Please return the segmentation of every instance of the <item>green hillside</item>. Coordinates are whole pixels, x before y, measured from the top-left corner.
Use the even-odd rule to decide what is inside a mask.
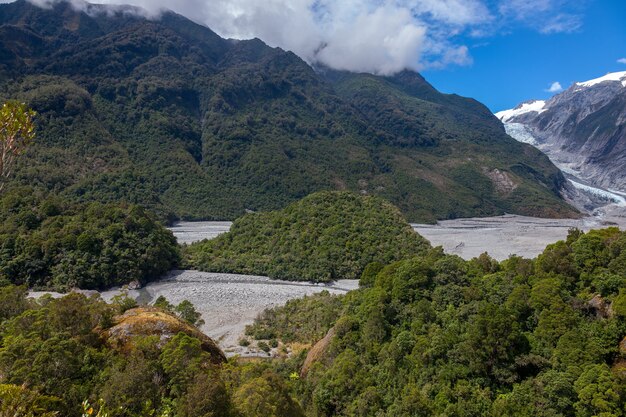
[[[207,271],[263,275],[279,279],[325,282],[340,279],[357,279],[368,264],[373,262],[386,263],[423,253],[430,247],[429,243],[414,231],[395,207],[378,197],[362,196],[347,192],[317,192],[279,211],[247,215],[235,221],[229,232],[214,239],[193,244],[183,250],[186,261],[192,268]]]
[[[151,307],[128,308],[128,299],[115,300],[110,305],[97,298],[74,293],[59,299],[44,299],[39,302],[28,299],[26,287],[7,286],[0,289],[0,415],[15,417],[106,417],[188,417],[209,416],[232,417],[302,417],[304,412],[290,394],[288,384],[265,364],[226,364],[224,355],[210,338],[171,313]]]
[[[538,150],[512,140],[485,107],[474,100],[438,93],[418,73],[406,72],[387,78],[361,74],[348,74],[312,68],[292,53],[267,46],[259,40],[230,41],[178,15],[166,12],[160,20],[146,20],[132,13],[90,4],[85,12],[74,11],[68,3],[58,2],[46,10],[21,0],[0,7],[0,98],[18,98],[38,111],[38,139],[17,171],[16,185],[25,184],[51,190],[76,201],[125,202],[142,204],[168,218],[205,219],[233,219],[247,211],[275,210],[318,190],[348,190],[382,196],[398,206],[410,221],[433,221],[438,218],[509,213],[561,217],[575,214],[557,195],[564,177]]]

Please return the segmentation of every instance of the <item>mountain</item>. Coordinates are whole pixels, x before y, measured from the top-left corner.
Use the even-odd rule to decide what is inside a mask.
[[[141,204],[171,219],[233,219],[247,211],[274,210],[318,190],[348,190],[381,196],[398,206],[410,221],[434,221],[440,218],[495,215],[505,212],[541,216],[572,216],[576,212],[560,198],[564,177],[540,151],[511,139],[486,107],[472,99],[439,93],[416,72],[405,71],[389,78],[313,68],[292,53],[269,47],[257,39],[238,41],[222,39],[209,29],[168,11],[157,19],[146,19],[139,8],[83,4],[79,11],[66,2],[55,2],[48,8],[39,8],[23,0],[0,6],[0,98],[16,98],[29,104],[39,113],[37,142],[27,153],[16,173],[16,184],[40,187],[79,201],[122,201]]]
[[[607,74],[602,77],[588,81],[574,83],[570,88],[546,101],[532,101],[523,103],[513,109],[496,113],[497,117],[507,124],[507,130],[514,136],[520,137],[524,141],[537,145],[549,155],[553,160],[584,180],[603,188],[626,192],[626,71]]]

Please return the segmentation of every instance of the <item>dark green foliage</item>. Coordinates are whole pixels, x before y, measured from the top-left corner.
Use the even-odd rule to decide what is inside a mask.
[[[398,206],[408,219],[432,222],[439,218],[501,214],[505,212],[551,216],[572,215],[572,210],[557,195],[564,178],[545,156],[530,146],[518,143],[506,135],[501,124],[480,102],[438,92],[418,74],[406,71],[393,77],[338,73],[319,68],[317,72],[294,54],[270,47],[257,40],[228,42],[209,30],[172,13],[165,13],[160,20],[146,20],[127,13],[100,10],[99,6],[90,6],[89,13],[76,12],[64,1],[44,10],[22,0],[0,6],[0,98],[14,98],[24,101],[38,112],[37,140],[17,169],[15,182],[53,190],[75,200],[141,204],[165,218],[212,219],[234,219],[249,210],[259,211],[276,210],[317,190],[349,190],[382,196]],[[507,174],[516,188],[502,191],[489,176],[496,169]]]
[[[262,364],[237,365],[226,364],[221,367],[212,364],[210,354],[204,351],[199,340],[180,332],[169,340],[161,340],[160,335],[138,337],[129,351],[121,352],[110,347],[102,334],[118,307],[104,303],[98,296],[88,298],[83,295],[74,293],[59,299],[43,299],[36,303],[27,302],[22,288],[9,286],[2,289],[4,295],[11,293],[11,298],[21,297],[19,304],[28,305],[27,309],[15,310],[0,319],[0,415],[26,417],[81,416],[83,400],[96,405],[96,410],[107,410],[109,417],[138,417],[161,416],[196,417],[295,417],[304,415],[299,406],[290,396],[289,389],[279,376]]]
[[[428,248],[429,243],[415,232],[395,207],[379,198],[371,196],[361,196],[347,192],[318,192],[290,205],[282,211],[246,215],[235,222],[229,232],[214,239],[193,244],[185,249],[185,256],[188,263],[198,269],[216,272],[231,272],[264,275],[274,278],[292,280],[327,281],[358,278],[366,266],[373,261],[385,263],[422,253]]]
[[[154,306],[176,315],[183,320],[190,324],[198,327],[203,325],[205,323],[201,318],[201,313],[197,312],[194,305],[189,300],[184,300],[176,306],[171,303],[162,295],[157,298],[153,304]]]
[[[427,255],[394,263],[381,269],[377,266],[368,269],[362,288],[337,299],[339,306],[327,320],[319,320],[319,307],[328,303],[328,295],[291,301],[286,306],[268,311],[250,329],[264,332],[284,341],[315,342],[333,326],[335,335],[325,353],[308,371],[296,388],[308,416],[573,416],[623,416],[626,404],[625,352],[618,347],[626,334],[626,323],[623,317],[625,283],[612,276],[624,278],[626,233],[613,228],[583,233],[574,229],[566,240],[550,246],[535,260],[513,257],[498,264],[485,254],[468,262],[434,249]],[[315,331],[297,324],[317,321],[325,325]],[[285,317],[297,318],[293,329],[284,324]],[[302,364],[302,357],[292,359],[294,368]]]
[[[33,287],[41,287],[65,290],[75,287],[86,289],[103,288],[125,284],[135,280],[145,282],[159,277],[178,263],[179,254],[175,239],[149,212],[138,206],[103,205],[98,203],[78,204],[42,194],[28,188],[4,193],[0,198],[0,281]]]
[[[193,304],[187,300],[183,300],[174,310],[180,318],[193,325],[197,326],[201,326],[205,322],[200,318],[201,314],[195,310],[195,308]]]

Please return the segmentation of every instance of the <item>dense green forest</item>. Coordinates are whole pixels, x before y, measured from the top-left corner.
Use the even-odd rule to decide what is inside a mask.
[[[173,308],[162,298],[158,303],[165,309],[133,308],[135,304],[120,296],[109,305],[97,298],[74,294],[61,299],[27,300],[25,287],[7,286],[0,288],[0,411],[33,408],[29,416],[80,415],[83,406],[105,409],[111,416],[234,416],[238,417],[349,416],[524,416],[618,417],[625,415],[626,397],[626,320],[626,233],[611,228],[584,233],[573,229],[566,240],[548,246],[542,254],[531,260],[513,256],[499,263],[485,254],[468,262],[443,253],[440,248],[387,265],[372,264],[363,272],[359,289],[341,297],[323,293],[290,302],[266,312],[246,332],[257,339],[278,339],[287,345],[316,346],[285,359],[249,361],[225,360],[220,354],[210,351],[189,324],[181,324],[166,338],[144,334],[115,331],[125,317],[158,313],[163,321],[181,320],[167,314]],[[116,333],[131,341],[121,344],[110,341]]]
[[[341,298],[325,294],[292,301],[285,306],[267,312],[247,332],[261,338],[277,338],[287,342],[315,343],[332,327],[332,338],[314,347],[315,361],[308,361],[295,390],[308,416],[536,416],[617,417],[626,414],[626,290],[626,233],[612,228],[585,233],[573,229],[566,240],[548,246],[543,253],[533,260],[513,256],[499,264],[485,254],[470,261],[443,254],[440,249],[433,249],[427,255],[369,269],[361,278],[360,289]],[[289,360],[287,368],[300,373],[304,355]]]
[[[92,203],[86,204],[74,203],[28,188],[22,188],[0,194],[0,285],[11,283],[28,287],[67,290],[76,287],[83,289],[103,289],[136,281],[141,284],[157,278],[177,265],[180,257],[178,246],[172,233],[156,220],[155,216],[139,206]]]
[[[109,305],[97,297],[88,298],[79,294],[72,294],[60,299],[43,298],[37,301],[26,299],[26,287],[6,286],[0,288],[0,395],[0,415],[15,417],[89,416],[112,417],[294,417],[303,416],[303,410],[289,395],[289,382],[272,370],[269,363],[226,364],[221,357],[205,349],[203,343],[187,325],[179,324],[181,331],[164,338],[155,330],[154,335],[130,334],[131,346],[121,350],[106,336],[116,321],[115,317],[133,304],[122,298]],[[170,322],[178,320],[162,311]]]
[[[423,253],[431,245],[414,231],[395,207],[381,198],[345,192],[317,192],[281,210],[272,212],[248,214],[235,221],[230,231],[216,238],[192,244],[184,249],[185,262],[192,268],[207,271],[263,275],[278,279],[326,282],[338,279],[358,279],[366,266],[372,262],[387,263]]]
[[[511,139],[486,107],[472,99],[439,93],[417,73],[406,71],[391,77],[343,73],[321,68],[314,70],[297,56],[255,40],[233,42],[221,38],[210,30],[171,12],[156,20],[147,20],[131,12],[86,4],[83,11],[74,10],[69,3],[60,1],[45,9],[23,0],[0,6],[0,99],[18,99],[39,112],[37,139],[16,171],[16,184],[33,186],[59,193],[74,201],[122,202],[141,205],[168,219],[233,219],[249,211],[275,210],[318,190],[348,190],[381,196],[396,204],[409,220],[433,222],[437,219],[509,213],[555,217],[571,216],[576,213],[558,195],[565,178],[539,150]]]

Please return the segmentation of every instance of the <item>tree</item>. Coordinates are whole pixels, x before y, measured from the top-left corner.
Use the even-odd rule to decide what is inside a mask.
[[[169,312],[173,312],[174,308],[174,306],[162,295],[160,295],[155,301],[153,304],[155,307],[160,308]]]
[[[28,108],[25,104],[14,101],[5,102],[0,110],[0,191],[2,191],[7,180],[12,174],[16,158],[24,152],[26,148],[33,140],[35,135],[33,119],[36,114],[33,110]]]
[[[183,300],[175,309],[176,312],[180,318],[195,326],[201,326],[205,323],[201,318],[201,313],[197,312],[193,304],[187,300]]]
[[[42,417],[53,417],[59,414],[55,411],[50,410],[55,409],[59,402],[58,398],[44,396],[34,391],[29,390],[24,386],[10,385],[2,384],[0,387],[0,416]]]

